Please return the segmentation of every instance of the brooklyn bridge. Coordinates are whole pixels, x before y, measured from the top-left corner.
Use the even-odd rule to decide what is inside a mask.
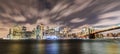
[[[112,37],[119,37],[120,35],[120,33],[118,32],[111,32],[111,34],[109,31],[118,30],[119,32],[118,28],[119,30],[120,28],[119,24],[118,27],[116,24],[115,26],[111,26],[106,28],[97,30],[98,29],[92,28],[91,28],[88,26],[82,28],[81,30],[85,30],[77,33],[71,33],[73,34],[77,37],[82,37],[80,36],[84,37],[88,37],[90,39],[95,39],[97,37],[102,36],[102,38],[105,37],[109,37],[107,38]],[[101,34],[105,32],[109,32],[109,33],[108,33],[104,36],[105,35]]]

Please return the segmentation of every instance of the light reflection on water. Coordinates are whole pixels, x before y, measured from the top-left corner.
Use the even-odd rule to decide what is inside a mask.
[[[52,43],[51,45],[51,43],[49,44],[45,44],[45,52],[46,50],[45,54],[59,54],[59,44],[56,42]]]
[[[4,40],[0,40],[0,54],[120,54],[120,45],[119,40],[46,40],[42,41],[34,40],[26,40],[16,41]]]
[[[105,42],[93,42],[95,43],[89,42],[85,42],[81,45],[83,46],[83,50],[84,54],[106,54],[105,49],[105,45],[106,47]]]
[[[107,43],[105,44],[109,46],[106,46],[107,54],[120,54],[120,43],[115,43],[117,42],[113,43]]]
[[[23,49],[20,44],[15,43],[10,45],[9,44],[9,49],[8,50],[10,51],[9,54],[21,54],[22,51],[21,50]]]

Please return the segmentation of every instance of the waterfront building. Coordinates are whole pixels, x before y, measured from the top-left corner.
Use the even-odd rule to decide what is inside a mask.
[[[9,34],[9,38],[14,39],[18,39],[22,38],[22,34],[21,33],[22,29],[21,26],[17,25],[14,26],[14,27],[10,29]]]
[[[67,26],[63,28],[63,32],[62,30],[64,36],[68,38],[68,36],[70,28],[68,28]]]
[[[40,37],[40,25],[37,25],[36,30],[35,29],[36,38],[39,39]]]
[[[50,29],[48,25],[46,28],[45,26],[44,34],[45,36],[49,34],[50,33],[49,30]]]
[[[13,39],[26,39],[27,37],[27,39],[31,38],[35,38],[35,32],[31,31],[26,31],[26,27],[25,26],[15,25],[13,28],[9,29],[9,31],[8,38]]]
[[[56,36],[60,34],[60,27],[58,26],[54,28],[55,32],[55,34]]]
[[[41,22],[40,27],[40,39],[42,39],[44,35],[44,26]]]

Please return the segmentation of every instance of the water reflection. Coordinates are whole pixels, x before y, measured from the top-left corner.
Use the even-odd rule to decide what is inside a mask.
[[[22,41],[24,40],[18,41],[9,41],[1,40],[0,43],[0,54],[120,54],[120,45],[119,40],[109,40],[111,41],[107,40],[53,40],[55,41],[49,40],[40,41],[36,40],[26,40]]]
[[[34,54],[41,54],[39,53],[44,54],[45,54],[45,45],[41,43],[41,45],[39,42],[38,44],[34,44],[32,47],[34,48]]]
[[[106,54],[105,51],[105,46],[104,42],[97,42],[97,41],[93,43],[94,42],[88,42],[90,41],[86,42],[83,42],[82,47],[83,45],[83,54]]]
[[[9,53],[7,54],[21,54],[23,48],[21,47],[23,46],[17,43],[12,43],[14,44],[10,44],[8,49],[9,51]]]
[[[45,52],[46,50],[45,54],[59,54],[59,44],[56,42],[52,43],[49,43],[45,44]]]
[[[63,53],[64,51],[64,54],[69,54],[69,46],[68,48],[69,44],[65,42],[61,44],[60,45],[60,50],[61,48],[60,52]]]
[[[117,42],[113,43],[106,43],[106,48],[107,52],[106,50],[107,54],[120,54],[120,50],[119,52],[120,48],[120,47],[119,43],[115,43]]]

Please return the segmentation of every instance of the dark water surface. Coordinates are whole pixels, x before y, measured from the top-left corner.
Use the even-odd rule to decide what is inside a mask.
[[[120,40],[0,40],[0,54],[120,54],[120,42],[119,42]]]

